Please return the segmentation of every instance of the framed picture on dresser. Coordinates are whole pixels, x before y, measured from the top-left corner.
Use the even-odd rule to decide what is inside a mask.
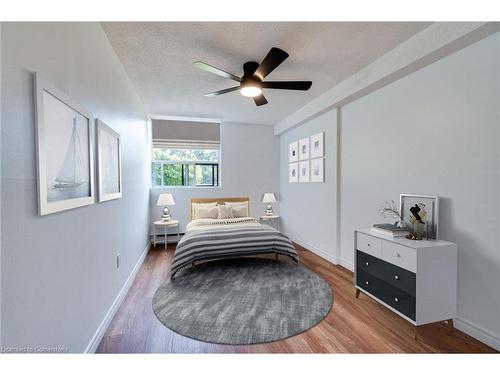
[[[400,194],[400,211],[402,216],[402,220],[411,228],[420,223],[425,226],[425,231],[428,239],[438,239],[439,201],[438,196],[430,196],[407,194]]]

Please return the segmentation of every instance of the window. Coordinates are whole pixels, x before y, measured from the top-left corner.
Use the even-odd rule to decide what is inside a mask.
[[[181,148],[177,146],[167,147],[158,145],[153,147],[152,177],[153,181],[153,186],[187,186],[210,187],[219,186],[219,170],[220,148],[197,148],[196,144],[191,145],[185,144]]]
[[[152,119],[152,139],[153,143],[152,158],[152,186],[176,186],[209,187],[219,186],[220,176],[220,124],[216,122],[182,121],[178,119],[158,119]]]

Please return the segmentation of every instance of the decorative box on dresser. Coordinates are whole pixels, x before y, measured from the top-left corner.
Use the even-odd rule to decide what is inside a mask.
[[[441,321],[447,321],[451,330],[453,327],[453,320],[456,316],[457,302],[457,247],[455,243],[439,240],[425,240],[415,241],[404,238],[393,238],[373,233],[369,230],[356,230],[354,234],[355,252],[355,278],[356,298],[361,291],[385,306],[414,325],[416,339],[418,326]]]

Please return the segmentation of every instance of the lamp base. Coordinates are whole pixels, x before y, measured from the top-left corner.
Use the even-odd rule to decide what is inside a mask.
[[[266,209],[266,215],[273,215],[273,209],[271,204],[269,204],[271,203],[267,204]]]
[[[169,211],[168,207],[165,206],[163,210],[162,219],[164,221],[170,221],[171,219],[170,211]]]

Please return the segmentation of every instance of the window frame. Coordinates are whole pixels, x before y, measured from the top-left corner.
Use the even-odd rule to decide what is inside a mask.
[[[222,149],[220,146],[217,148],[206,148],[218,151],[218,162],[204,161],[183,161],[161,160],[154,160],[154,149],[175,149],[175,147],[159,147],[153,144],[151,148],[151,178],[152,188],[221,188],[221,167]],[[195,165],[195,169],[197,165],[212,165],[212,184],[205,184],[185,185],[185,166],[189,165]],[[164,165],[181,165],[182,170],[181,174],[182,178],[182,185],[164,185]],[[156,177],[155,168],[157,165],[161,165],[161,185],[156,185]],[[184,149],[192,149],[194,150],[202,148],[196,148],[194,144],[192,148],[186,147],[181,147]],[[213,173],[215,168],[217,174]],[[213,184],[217,181],[217,185]]]

